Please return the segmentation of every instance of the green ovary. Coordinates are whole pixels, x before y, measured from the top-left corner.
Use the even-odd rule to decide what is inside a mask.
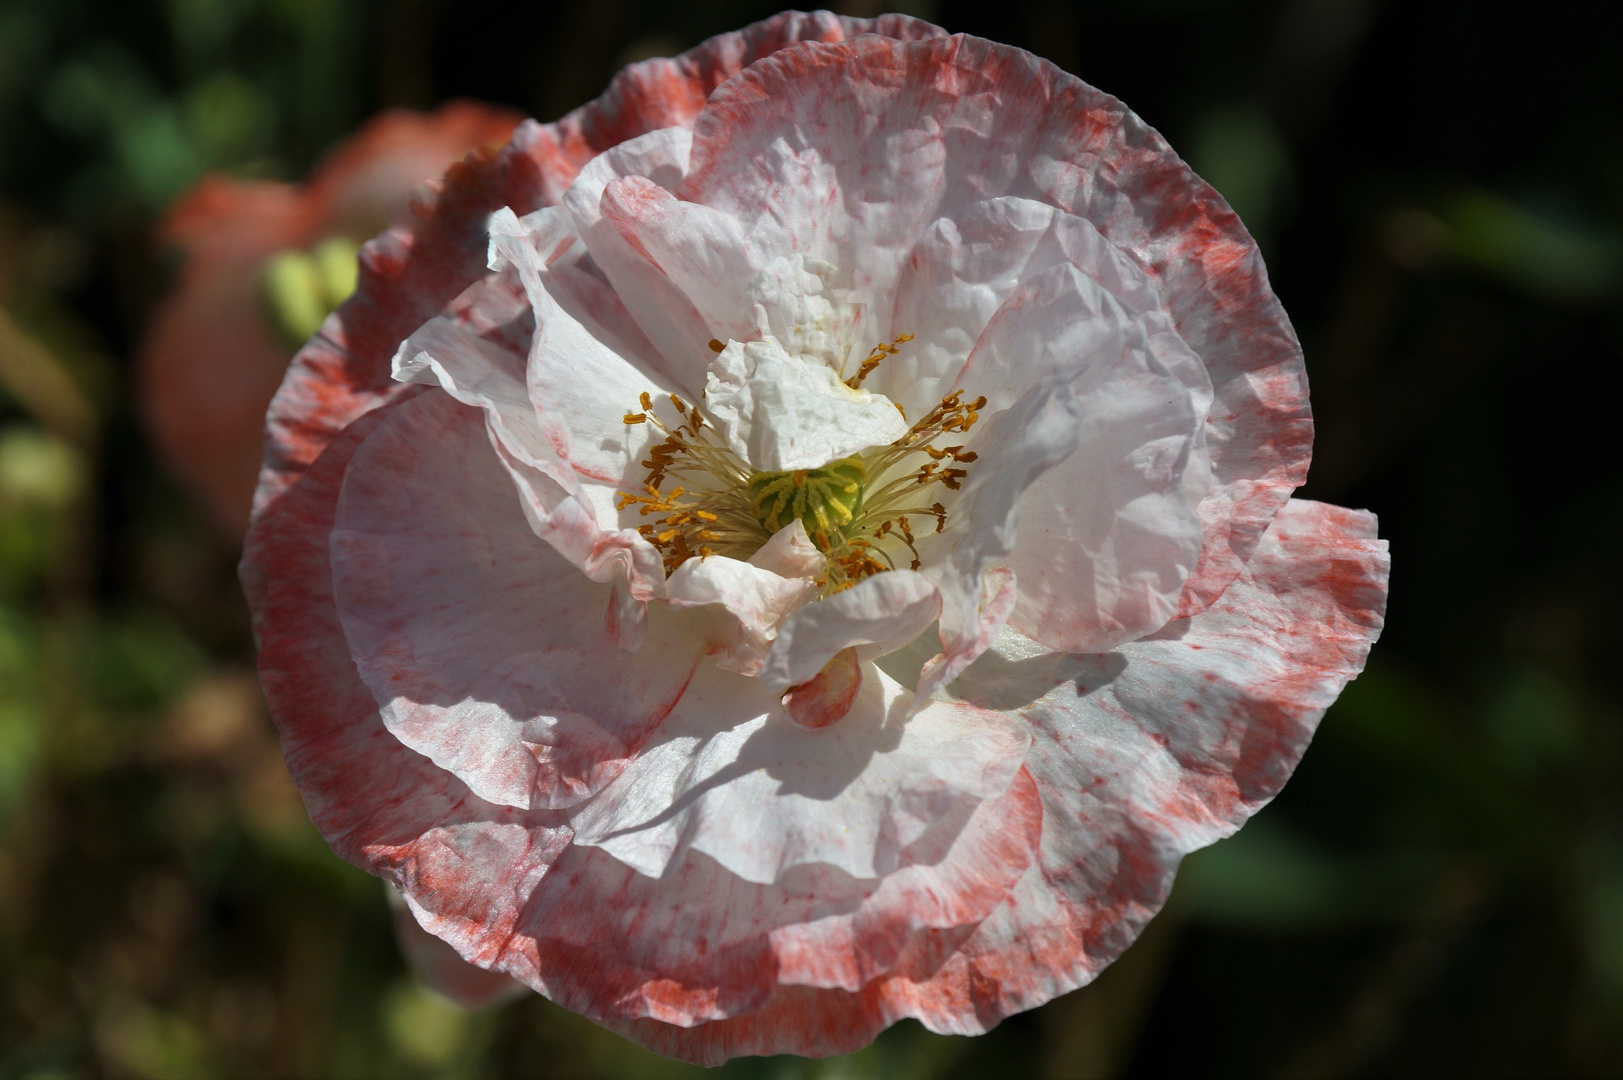
[[[843,531],[857,516],[860,511],[867,471],[859,457],[851,456],[818,468],[777,472],[754,472],[748,482],[748,498],[751,511],[770,536],[798,518],[803,522],[808,536],[819,549],[826,551],[839,544]]]

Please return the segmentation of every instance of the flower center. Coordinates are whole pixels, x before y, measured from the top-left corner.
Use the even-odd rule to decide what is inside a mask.
[[[871,575],[896,568],[904,558],[911,569],[920,568],[912,518],[932,518],[940,532],[949,513],[941,501],[928,501],[937,485],[956,491],[977,455],[961,443],[937,447],[936,440],[971,429],[987,399],[964,402],[961,390],[947,395],[899,440],[814,468],[785,471],[755,471],[724,443],[710,436],[714,429],[698,408],[671,394],[668,399],[679,420],[670,426],[657,414],[650,394],[641,395],[641,410],[622,417],[627,425],[650,423],[666,434],[641,464],[649,470],[642,493],[620,492],[617,509],[638,505],[640,516],[659,518],[637,528],[662,554],[667,574],[692,557],[719,555],[747,559],[781,529],[800,519],[810,539],[829,559],[821,584],[827,594],[840,591]],[[876,347],[847,384],[854,388],[910,335]],[[669,479],[682,482],[666,490]]]
[[[748,483],[748,496],[752,512],[769,534],[774,534],[797,518],[804,524],[808,537],[824,552],[829,551],[833,538],[852,522],[860,508],[867,475],[861,456],[850,456],[816,469],[752,473]]]

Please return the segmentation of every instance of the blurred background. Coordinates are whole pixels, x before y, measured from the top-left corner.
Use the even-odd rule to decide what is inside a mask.
[[[1320,433],[1306,495],[1377,511],[1395,556],[1389,624],[1364,676],[1347,689],[1283,795],[1238,836],[1187,860],[1168,910],[1099,982],[974,1040],[936,1037],[907,1022],[845,1060],[736,1060],[723,1075],[773,1078],[1230,1075],[1623,1076],[1623,666],[1615,658],[1623,530],[1623,72],[1619,5],[1408,0],[912,0],[911,14],[1032,50],[1125,100],[1225,194],[1257,237],[1306,348]],[[530,115],[549,120],[597,94],[622,63],[676,51],[776,10],[748,0],[581,0],[0,0],[0,1077],[684,1077],[698,1071],[655,1058],[534,996],[468,1014],[417,986],[399,955],[380,885],[332,856],[303,815],[255,683],[247,614],[233,575],[264,403],[296,341],[351,287],[353,245],[403,209],[410,184]],[[371,122],[386,107],[430,111],[455,98],[490,104]]]

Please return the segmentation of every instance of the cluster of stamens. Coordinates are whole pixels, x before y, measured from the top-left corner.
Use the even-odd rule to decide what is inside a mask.
[[[710,438],[713,430],[699,410],[672,393],[668,399],[679,420],[670,426],[657,415],[650,394],[641,394],[641,411],[624,415],[626,425],[649,423],[666,435],[640,464],[649,471],[641,493],[621,492],[618,509],[636,505],[641,516],[658,518],[637,528],[661,553],[668,573],[695,556],[723,555],[746,560],[778,530],[800,518],[812,543],[828,557],[827,569],[819,584],[831,594],[874,574],[897,568],[902,559],[914,570],[921,565],[912,518],[934,518],[936,532],[944,528],[948,511],[940,501],[925,502],[935,484],[957,491],[977,455],[961,443],[936,447],[935,440],[970,431],[986,401],[983,396],[966,403],[960,390],[945,396],[898,441],[813,469],[767,472],[754,470],[721,441]],[[903,335],[890,344],[875,347],[846,384],[854,388],[912,335]]]

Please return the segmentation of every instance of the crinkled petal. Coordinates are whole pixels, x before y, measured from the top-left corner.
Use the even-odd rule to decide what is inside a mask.
[[[810,541],[803,522],[798,518],[776,533],[748,559],[751,564],[786,577],[806,577],[813,578],[821,576],[827,565],[827,557]]]
[[[781,471],[816,468],[870,447],[887,445],[906,434],[909,426],[893,403],[882,396],[848,386],[825,364],[789,355],[775,340],[742,343],[732,340],[713,361],[708,372],[705,405],[729,447],[756,470]]]
[[[984,329],[959,378],[960,386],[989,397],[988,412],[1043,379],[1064,382],[1074,391],[1077,442],[1063,469],[1027,472],[1021,485],[1019,532],[987,534],[994,560],[1008,559],[1021,584],[1015,626],[1051,647],[1073,651],[1101,651],[1155,630],[1175,615],[1185,582],[1199,558],[1202,534],[1185,476],[1192,456],[1199,455],[1202,415],[1195,395],[1155,357],[1142,318],[1070,263],[1040,273],[1015,292]],[[1000,478],[1002,455],[992,451],[992,432],[970,444],[982,454],[966,483],[1004,500],[1007,486]],[[1004,518],[977,509],[961,513],[957,521],[1002,531]]]
[[[504,973],[475,966],[464,960],[450,944],[422,928],[399,892],[393,886],[386,886],[397,945],[412,972],[424,985],[466,1009],[477,1010],[497,1005],[522,995],[528,990],[525,986]]]
[[[1030,389],[1012,406],[992,417],[973,444],[979,455],[954,504],[945,530],[921,541],[920,550],[928,565],[927,576],[939,589],[941,654],[925,666],[917,688],[920,698],[930,697],[983,652],[1012,610],[1018,583],[1001,564],[1013,549],[1025,493],[1040,475],[1076,452],[1084,434],[1087,408],[1076,383],[1054,378]]]
[[[649,191],[658,192],[678,185],[686,171],[692,135],[686,127],[674,127],[646,134],[614,148],[590,161],[563,196],[563,203],[593,260],[626,305],[630,317],[658,350],[663,375],[693,397],[703,385],[703,372],[711,356],[706,344],[712,335],[701,314],[642,247],[626,236],[604,188],[625,175],[635,176]]]
[[[580,481],[609,491],[628,485],[653,438],[649,425],[626,424],[622,418],[636,407],[642,393],[665,395],[671,389],[644,358],[609,340],[609,331],[561,302],[570,291],[549,268],[558,247],[574,239],[567,213],[548,207],[519,220],[510,210],[500,210],[491,217],[492,264],[514,266],[530,299],[535,321],[526,374],[529,394],[543,432],[557,454],[569,462]]]
[[[1164,309],[1154,281],[1132,257],[1109,242],[1090,221],[1037,200],[1005,196],[975,202],[933,222],[916,245],[898,284],[893,324],[915,337],[900,354],[883,362],[866,384],[913,409],[925,408],[954,386],[963,363],[1002,306],[1037,277],[1070,264],[1120,304],[1142,328],[1150,352],[1190,390],[1203,417],[1211,404],[1211,385],[1199,356],[1185,344]]]
[[[711,625],[707,640],[725,654],[717,662],[723,667],[749,676],[759,673],[778,626],[794,611],[817,597],[821,588],[812,578],[781,575],[748,562],[717,556],[688,559],[669,577],[664,598],[675,609],[719,607],[726,615]]]
[[[704,649],[674,615],[656,607],[635,662],[614,646],[610,589],[590,581],[533,536],[482,429],[480,414],[443,395],[431,394],[398,407],[358,451],[348,470],[331,540],[334,594],[357,670],[375,697],[386,727],[404,743],[455,775],[488,802],[535,809],[572,805],[598,790],[619,771],[680,697]]]
[[[967,697],[1043,726],[1030,774],[1043,789],[1043,862],[1029,867],[1014,850],[966,849],[976,821],[1011,821],[1023,770],[999,799],[980,804],[940,862],[907,864],[870,889],[808,862],[771,886],[746,882],[691,846],[656,881],[593,846],[570,846],[562,814],[489,805],[373,722],[349,757],[310,744],[309,725],[348,724],[373,708],[344,652],[324,589],[325,540],[343,464],[322,473],[323,448],[347,457],[371,427],[338,437],[361,413],[415,389],[381,383],[379,368],[400,341],[481,274],[466,233],[499,205],[523,212],[560,195],[581,164],[602,149],[649,129],[690,122],[719,81],[793,36],[843,37],[854,24],[823,15],[785,17],[621,77],[603,101],[548,128],[528,124],[496,167],[485,157],[467,163],[412,227],[368,247],[360,292],[301,357],[279,398],[245,575],[266,649],[267,688],[307,798],[336,851],[400,882],[423,924],[478,964],[496,967],[664,1052],[715,1063],[740,1053],[852,1051],[900,1016],[917,1016],[936,1031],[975,1031],[1085,981],[1129,941],[1162,897],[1178,854],[1239,821],[1279,787],[1324,705],[1359,666],[1379,624],[1385,560],[1346,512],[1282,512],[1301,534],[1256,543],[1304,468],[1309,430],[1297,350],[1247,237],[1227,208],[1120,105],[1021,53],[962,38],[916,55],[868,38],[840,47],[863,65],[796,69],[869,108],[914,84],[949,102],[947,121],[915,108],[951,145],[1000,140],[966,176],[964,204],[1005,193],[1046,201],[1092,221],[1106,237],[1150,267],[1180,333],[1210,365],[1219,387],[1208,434],[1219,457],[1216,488],[1200,509],[1208,543],[1182,599],[1192,613],[1219,596],[1253,553],[1252,568],[1212,610],[1112,654],[1083,657],[995,650],[954,684]],[[875,252],[859,269],[869,283],[901,268],[909,249],[885,230],[905,213],[874,216]],[[912,914],[945,888],[978,897],[922,922]],[[356,795],[307,768],[328,759],[357,767]],[[1120,790],[1121,815],[1089,814],[1089,800]],[[952,865],[964,872],[915,881],[911,895],[886,892],[899,882]],[[354,846],[371,821],[387,822],[389,835],[363,851]],[[928,165],[932,145],[902,141],[891,148]],[[709,155],[702,124],[685,193]],[[722,104],[773,63],[769,60],[716,95]],[[812,945],[794,958],[774,945],[791,937]],[[857,279],[828,284],[856,296]],[[745,164],[758,149],[738,136]],[[995,677],[964,692],[990,666]],[[596,507],[570,496],[583,517]],[[924,223],[952,214],[931,207]]]
[[[401,382],[438,386],[464,404],[483,409],[492,440],[503,446],[512,457],[546,476],[565,492],[574,487],[574,474],[566,459],[560,457],[542,429],[525,382],[525,367],[534,326],[531,308],[515,271],[508,269],[473,284],[439,316],[426,323],[402,343],[392,362],[393,377]]]
[[[714,668],[700,671],[669,719],[618,780],[572,814],[576,842],[602,848],[641,873],[658,878],[688,850],[702,852],[744,880],[764,884],[782,883],[794,868],[823,863],[857,879],[880,879],[924,855],[938,857],[980,802],[1003,794],[1021,765],[1029,739],[1021,725],[1000,713],[936,702],[903,723],[912,695],[869,663],[853,708],[834,725],[813,732],[792,722],[780,704],[759,683]]]
[[[747,229],[758,219],[776,216],[814,255],[848,267],[878,296],[893,296],[913,250],[931,224],[993,197],[1010,196],[1042,202],[1086,220],[1108,241],[1145,267],[1177,332],[1206,365],[1215,396],[1204,430],[1215,481],[1196,509],[1205,534],[1199,562],[1185,585],[1178,613],[1193,614],[1217,596],[1237,574],[1256,539],[1307,472],[1312,430],[1299,344],[1267,280],[1257,248],[1220,196],[1191,172],[1155,132],[1117,101],[1024,51],[962,36],[914,43],[868,37],[837,45],[801,44],[760,61],[717,91],[695,123],[690,167],[679,196],[735,215]],[[920,328],[897,324],[887,310],[874,313],[865,334],[875,342]]]
[[[943,607],[939,628],[942,651],[925,662],[920,670],[916,686],[919,704],[931,697],[954,680],[977,658],[987,650],[1008,621],[1016,605],[1018,591],[1015,573],[1005,568],[991,568],[981,572],[978,579],[979,588],[976,594],[969,594],[961,587],[976,579],[953,578],[954,587],[942,591]]]
[[[1389,561],[1370,514],[1300,500],[1289,502],[1258,546],[1244,575],[1210,610],[1111,654],[1080,656],[1049,652],[1010,633],[953,687],[968,700],[1023,716],[1036,736],[1028,764],[1043,795],[1042,853],[1004,903],[967,935],[932,934],[937,953],[922,948],[855,992],[786,985],[748,1014],[693,1027],[647,1019],[610,1025],[660,1053],[712,1066],[739,1055],[793,1052],[817,1056],[855,1051],[896,1020],[911,1016],[940,1033],[974,1034],[1089,982],[1130,944],[1165,900],[1181,856],[1231,833],[1278,792],[1297,764],[1324,710],[1361,669],[1383,622]]]
[[[883,655],[914,641],[938,616],[942,607],[936,585],[924,575],[908,570],[896,570],[873,576],[795,612],[780,627],[759,677],[768,692],[779,695],[791,686],[811,680],[830,659],[847,647],[862,646],[865,659]]]
[[[854,287],[847,269],[807,251],[807,242],[776,216],[759,217],[747,226],[727,211],[675,198],[667,185],[636,175],[625,175],[604,186],[599,208],[603,226],[589,237],[603,242],[618,267],[624,259],[668,305],[694,311],[711,336],[723,340],[773,339],[791,354],[847,374],[857,366],[851,355],[875,292]],[[571,195],[584,185],[585,173]]]
[[[644,394],[663,392],[663,386],[636,353],[617,351],[614,336],[579,308],[560,301],[572,291],[549,267],[566,253],[574,236],[567,214],[550,207],[519,220],[510,210],[500,210],[491,218],[491,263],[501,272],[515,269],[528,295],[535,323],[526,370],[527,394],[535,415],[523,429],[533,432],[524,446],[496,438],[498,454],[517,482],[532,528],[596,581],[623,582],[629,600],[644,603],[660,591],[664,575],[659,552],[631,527],[619,527],[617,491],[633,486],[637,464],[651,443],[648,424],[626,424],[624,411]],[[627,607],[629,623],[640,636],[641,613]],[[622,644],[632,648],[639,637],[622,635]],[[542,442],[552,457],[527,447]]]

